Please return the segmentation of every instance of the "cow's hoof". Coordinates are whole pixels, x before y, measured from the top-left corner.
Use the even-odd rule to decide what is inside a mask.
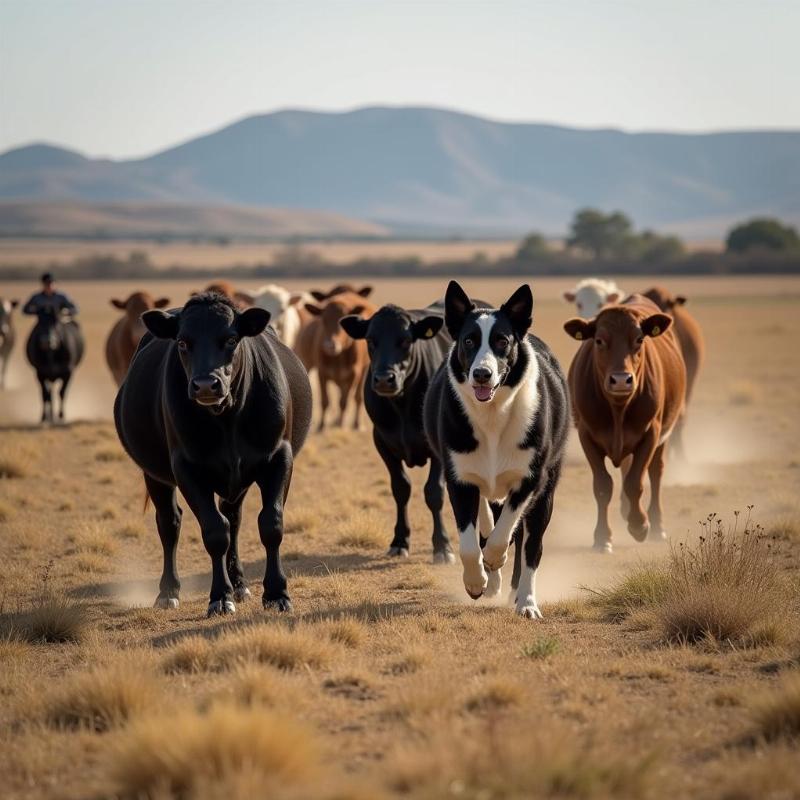
[[[526,619],[536,619],[538,620],[543,618],[542,614],[535,602],[531,604],[526,604],[516,607],[516,614]]]
[[[247,586],[241,585],[234,588],[234,600],[237,602],[241,602],[251,597],[251,593]]]
[[[508,553],[508,548],[500,549],[492,548],[489,543],[483,548],[483,562],[487,571],[493,572],[501,569],[506,564]]]
[[[293,609],[291,601],[289,598],[284,597],[273,600],[263,600],[263,607],[267,610],[276,610],[279,612],[291,612]]]
[[[604,542],[595,542],[592,546],[592,551],[603,554],[613,554],[613,544],[609,541]]]
[[[409,556],[409,551],[407,547],[390,546],[387,552],[387,556],[391,557],[408,558]]]
[[[455,555],[452,551],[448,550],[446,551],[436,551],[433,555],[433,565],[451,564],[455,564]]]
[[[213,601],[208,604],[207,617],[220,616],[218,615],[232,614],[236,612],[236,607],[234,602],[228,599],[224,600]]]
[[[478,600],[483,595],[483,591],[480,591],[476,593],[472,593],[474,592],[468,588],[465,587],[466,591],[470,598],[474,600]]]
[[[488,575],[488,580],[485,592],[484,593],[487,598],[492,598],[496,597],[500,594],[502,585],[502,575],[500,571],[491,571]]]
[[[638,524],[629,522],[628,523],[628,530],[629,532],[637,542],[644,542],[648,537],[650,530],[650,522],[646,520]]]
[[[159,596],[156,600],[154,604],[154,608],[161,609],[177,609],[179,606],[179,599],[172,597],[163,597]]]
[[[651,529],[648,535],[648,541],[655,542],[663,542],[667,540],[667,533],[662,529],[658,528],[656,529]]]

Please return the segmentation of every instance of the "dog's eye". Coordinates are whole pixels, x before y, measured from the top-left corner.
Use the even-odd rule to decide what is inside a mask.
[[[177,346],[180,351],[185,353],[188,349],[188,343],[183,339],[179,339],[177,342]]]

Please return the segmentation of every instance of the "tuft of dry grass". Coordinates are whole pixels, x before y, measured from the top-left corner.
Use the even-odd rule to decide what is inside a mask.
[[[389,789],[398,794],[421,800],[438,800],[443,797],[486,798],[579,798],[583,800],[604,800],[617,797],[637,800],[648,796],[654,781],[653,758],[648,755],[603,751],[591,743],[582,744],[576,736],[560,731],[556,725],[545,725],[542,733],[528,726],[515,730],[505,729],[501,735],[490,719],[482,729],[442,733],[420,743],[400,750],[384,773]],[[453,747],[455,737],[460,746]]]
[[[162,669],[169,674],[209,672],[214,668],[214,649],[211,641],[203,636],[195,635],[183,638],[169,648],[162,662]]]
[[[518,705],[522,699],[524,693],[521,686],[516,682],[500,676],[495,676],[486,680],[470,692],[464,705],[465,709],[470,712],[488,712],[495,711]]]
[[[0,452],[0,479],[20,479],[28,477],[31,473],[33,458],[30,452],[17,445],[10,445],[3,448]]]
[[[367,634],[367,628],[362,622],[350,616],[341,616],[343,617],[323,620],[314,625],[314,629],[324,633],[333,642],[341,644],[352,649],[358,648],[365,641]]]
[[[83,640],[87,632],[90,621],[89,612],[84,605],[74,603],[62,595],[46,591],[33,607],[28,610],[4,615],[0,628],[0,635],[17,638],[34,643],[77,643]]]
[[[291,534],[311,531],[321,526],[322,522],[322,517],[316,510],[310,509],[304,509],[290,510],[286,515],[284,526],[284,534]]]
[[[409,674],[413,674],[417,672],[423,667],[431,661],[431,654],[429,650],[421,647],[415,647],[407,650],[401,658],[392,662],[389,669],[390,673],[396,675]]]
[[[161,698],[160,688],[151,673],[140,665],[128,663],[76,674],[59,683],[53,691],[42,699],[44,719],[52,726],[70,729],[82,728],[96,732],[104,732],[122,725],[137,715],[156,707]]]
[[[121,448],[115,448],[107,447],[95,452],[95,460],[102,463],[117,462],[125,460],[126,456],[124,452]]]
[[[72,538],[79,553],[97,555],[109,557],[114,555],[118,548],[117,544],[107,532],[105,527],[95,522],[84,522],[75,533]]]
[[[116,529],[114,535],[119,538],[124,539],[138,539],[143,537],[146,535],[146,531],[142,525],[132,524],[125,524]]]
[[[556,653],[560,647],[560,641],[557,636],[544,634],[531,641],[520,646],[520,653],[527,658],[534,660],[542,660],[547,658]]]
[[[248,662],[254,662],[271,665],[280,669],[292,670],[304,667],[319,668],[329,663],[332,658],[333,652],[331,644],[315,635],[312,629],[299,626],[291,627],[281,625],[255,625],[246,627],[239,631],[222,636],[214,645],[217,663],[225,668]]]
[[[591,604],[600,608],[603,620],[618,622],[630,616],[633,612],[656,605],[663,601],[669,590],[670,582],[670,573],[664,564],[642,562],[634,567],[611,587],[599,590],[590,590],[593,596],[588,600]]]
[[[291,789],[308,785],[319,776],[319,752],[315,737],[306,729],[290,718],[279,716],[262,708],[217,704],[204,713],[191,709],[183,709],[169,715],[157,715],[134,721],[107,752],[106,788],[109,795],[126,800],[145,798],[192,800],[211,798],[255,796],[286,796]]]
[[[793,741],[800,741],[800,674],[795,673],[785,677],[777,688],[762,696],[755,705],[754,714],[757,732],[768,741],[788,740]]]
[[[335,528],[336,540],[341,546],[359,549],[374,549],[386,547],[388,541],[384,519],[373,511],[362,509],[347,515]]]
[[[0,501],[0,523],[8,522],[13,515],[13,510],[11,506],[7,503]]]
[[[301,689],[286,672],[278,671],[254,664],[244,664],[234,669],[230,677],[226,677],[222,697],[244,706],[279,708],[295,712],[300,708],[304,698]]]
[[[701,523],[702,532],[696,544],[682,544],[673,549],[666,564],[640,565],[609,589],[596,592],[594,602],[600,606],[606,619],[618,622],[639,610],[637,617],[656,629],[664,641],[683,643],[710,642],[754,646],[777,643],[788,636],[792,621],[787,614],[789,591],[776,559],[772,542],[748,516],[741,522],[736,511],[736,522],[727,528],[714,513]]]

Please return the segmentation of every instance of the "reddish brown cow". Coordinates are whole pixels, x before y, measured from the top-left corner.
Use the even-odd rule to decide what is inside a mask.
[[[329,299],[337,295],[347,293],[357,294],[363,298],[369,297],[373,290],[373,286],[365,285],[359,288],[354,287],[352,284],[346,283],[336,285],[328,291],[316,290],[310,290],[310,294],[316,301],[321,302]]]
[[[241,309],[247,308],[251,306],[252,302],[248,293],[237,290],[232,282],[225,280],[216,280],[204,288],[203,292],[213,292],[225,296],[234,301],[237,307]],[[193,297],[201,292],[191,292]]]
[[[655,303],[660,309],[673,317],[675,334],[678,340],[684,359],[687,377],[685,401],[687,409],[698,372],[703,362],[705,346],[700,325],[684,307],[687,301],[683,295],[674,296],[662,286],[655,286],[643,294]],[[672,447],[679,458],[685,458],[683,435],[686,414],[685,411],[672,434]]]
[[[142,313],[153,308],[163,308],[169,305],[169,299],[163,297],[156,300],[147,292],[134,292],[125,301],[111,299],[112,306],[125,312],[123,317],[116,322],[109,333],[106,344],[106,360],[116,384],[121,385],[140,339],[147,330],[141,320]]]
[[[605,307],[593,320],[571,319],[563,325],[569,335],[583,342],[571,364],[568,377],[574,416],[580,440],[593,474],[593,486],[598,513],[594,537],[594,548],[611,553],[611,531],[608,520],[608,508],[614,484],[605,464],[607,456],[616,467],[623,466],[623,514],[627,519],[628,529],[637,541],[643,541],[649,532],[653,539],[664,539],[660,490],[666,443],[683,412],[686,381],[686,371],[676,336],[672,329],[672,318],[664,313],[651,301],[639,295],[632,295],[621,304]],[[649,472],[651,497],[648,513],[643,510],[641,502],[645,469]]]
[[[294,348],[307,370],[317,369],[322,410],[318,431],[324,430],[326,413],[329,405],[328,383],[332,382],[338,386],[340,393],[340,410],[338,425],[343,427],[346,408],[351,393],[355,403],[354,429],[359,429],[361,408],[363,400],[363,383],[369,364],[366,340],[353,340],[341,329],[339,322],[344,316],[355,314],[371,315],[377,310],[360,295],[348,292],[335,295],[322,305],[306,303],[305,308],[313,318],[300,332]]]

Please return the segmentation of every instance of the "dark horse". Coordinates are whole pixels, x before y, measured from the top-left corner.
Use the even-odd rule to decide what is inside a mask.
[[[52,393],[55,382],[60,381],[60,405],[58,419],[63,421],[65,397],[73,372],[82,359],[84,351],[84,339],[78,323],[71,319],[62,319],[55,310],[47,309],[39,312],[38,319],[27,340],[26,353],[29,362],[35,370],[41,387],[43,406],[41,422],[54,422]]]

